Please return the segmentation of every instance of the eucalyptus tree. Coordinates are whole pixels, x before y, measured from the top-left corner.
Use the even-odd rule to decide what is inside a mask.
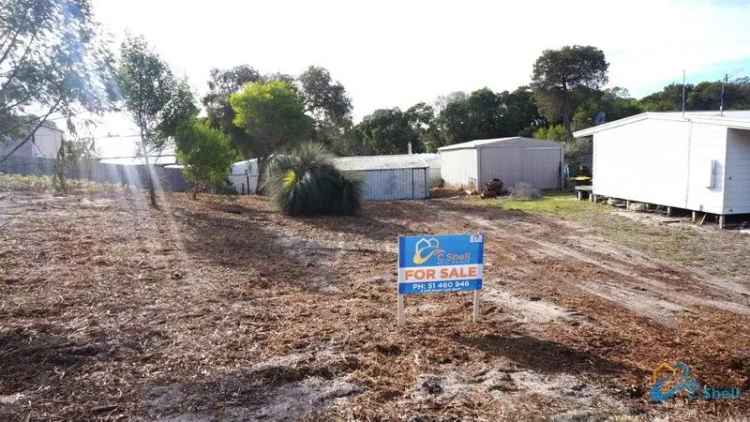
[[[609,65],[602,50],[592,46],[581,46],[575,45],[562,47],[558,50],[545,50],[535,63],[533,67],[532,85],[538,107],[549,121],[562,123],[569,137],[572,133],[571,126],[573,115],[578,105],[582,103],[592,91],[597,90],[608,81],[607,73]]]
[[[82,111],[99,112],[109,109],[115,96],[113,65],[113,58],[101,36],[100,38],[89,0],[1,0],[0,5],[0,131],[9,139],[20,140],[5,156],[0,157],[1,163],[31,139],[35,131],[51,118],[67,120],[68,131],[75,131],[74,117]]]
[[[120,61],[117,73],[117,79],[125,107],[139,129],[138,147],[145,160],[150,201],[152,206],[157,207],[154,184],[149,157],[152,152],[161,150],[169,138],[174,135],[181,124],[193,118],[198,112],[193,95],[186,81],[176,79],[168,65],[157,53],[152,50],[142,37],[129,37],[122,43]]]

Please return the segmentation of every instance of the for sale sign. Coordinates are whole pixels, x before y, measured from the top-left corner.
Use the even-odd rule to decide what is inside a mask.
[[[467,291],[478,290],[482,288],[484,240],[482,234],[460,234],[456,235],[435,235],[399,236],[398,289],[399,295],[445,292]]]

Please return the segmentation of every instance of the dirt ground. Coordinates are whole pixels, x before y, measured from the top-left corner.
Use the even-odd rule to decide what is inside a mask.
[[[674,261],[604,235],[596,224],[482,206],[462,198],[366,204],[360,217],[291,219],[278,214],[264,198],[203,196],[197,203],[184,194],[167,194],[159,210],[148,209],[141,195],[119,193],[55,196],[51,194],[0,191],[0,420],[22,421],[105,420],[212,421],[340,420],[365,421],[554,420],[559,421],[742,420],[750,411],[750,235],[712,230],[691,254],[697,259]],[[395,327],[396,236],[400,234],[470,232],[485,233],[485,274],[480,323],[470,323],[470,295],[461,293],[406,298],[407,326],[400,330]],[[741,388],[739,400],[673,400],[658,405],[647,401],[652,371],[660,362],[686,362],[704,385]],[[671,236],[670,225],[653,225],[660,234]],[[628,219],[611,212],[611,219]]]

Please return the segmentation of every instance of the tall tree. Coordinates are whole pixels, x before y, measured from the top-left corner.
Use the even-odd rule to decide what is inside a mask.
[[[210,70],[210,78],[208,82],[209,92],[201,99],[206,111],[209,126],[223,131],[246,158],[250,155],[249,147],[252,143],[250,136],[244,129],[236,126],[233,122],[235,114],[229,102],[230,95],[236,93],[246,84],[263,80],[262,75],[255,69],[248,65],[241,65],[226,70],[214,69]]]
[[[4,156],[0,157],[0,163],[31,139],[34,132],[52,116],[60,115],[67,120],[69,131],[74,132],[73,116],[80,111],[100,112],[110,107],[110,100],[114,97],[112,63],[112,57],[98,36],[89,0],[3,0],[0,9],[0,131],[7,136],[21,141]],[[36,112],[35,116],[26,114],[32,110]]]
[[[267,82],[258,82],[246,84],[240,91],[230,96],[230,103],[235,114],[233,122],[236,126],[245,130],[252,140],[252,144],[248,145],[247,149],[261,159],[268,157],[272,152],[289,147],[309,137],[312,127],[311,118],[305,114],[304,100],[297,91],[287,82],[275,80]]]
[[[502,120],[503,136],[530,136],[535,129],[546,125],[546,120],[539,110],[534,99],[533,92],[528,86],[522,86],[511,92],[506,91],[499,94],[502,107]]]
[[[310,66],[298,78],[301,88],[307,113],[313,118],[315,140],[322,143],[330,148],[339,149],[342,138],[352,124],[351,117],[352,105],[351,100],[346,93],[344,86],[338,81],[333,81],[328,70],[322,67]]]
[[[602,51],[596,47],[575,45],[564,47],[558,50],[545,50],[535,63],[533,68],[532,85],[538,106],[547,119],[554,122],[561,121],[570,137],[572,132],[571,126],[574,111],[592,90],[598,89],[607,82],[608,64]]]
[[[177,129],[182,123],[194,117],[198,111],[192,94],[186,82],[176,80],[167,63],[162,60],[158,54],[151,50],[146,41],[140,37],[129,37],[122,43],[120,63],[117,76],[121,93],[124,99],[125,108],[129,111],[140,132],[139,149],[145,160],[150,201],[152,206],[157,207],[154,184],[149,156],[152,152],[161,150],[170,136],[174,136]]]
[[[533,129],[544,124],[544,119],[540,114],[527,87],[522,87],[512,92],[495,93],[487,88],[477,90],[468,95],[455,96],[453,100],[448,102],[436,118],[436,124],[441,135],[439,139],[445,144],[451,144],[470,141],[476,139],[485,139],[510,136],[529,135]]]
[[[405,117],[416,134],[417,138],[416,146],[427,152],[435,152],[438,148],[444,144],[443,139],[439,131],[434,107],[424,102],[420,102],[406,110]]]
[[[398,108],[391,109],[380,109],[365,117],[355,128],[355,145],[353,152],[359,155],[364,154],[404,154],[408,152],[408,146],[411,142],[413,152],[422,152],[423,148],[419,142],[419,138],[407,115]]]

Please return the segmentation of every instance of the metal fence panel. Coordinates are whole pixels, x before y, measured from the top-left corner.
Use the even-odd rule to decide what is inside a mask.
[[[65,168],[65,177],[72,179],[85,179],[96,182],[127,185],[137,188],[142,188],[146,186],[145,178],[146,167],[142,165],[127,165],[103,163],[96,161],[85,161],[73,168]],[[44,158],[18,158],[12,157],[0,164],[0,172],[12,174],[43,176],[51,176],[55,174],[55,160]],[[190,190],[190,185],[185,179],[180,169],[152,166],[152,176],[164,191],[183,192]]]
[[[429,197],[429,186],[430,182],[428,168],[406,168],[402,169],[385,169],[350,172],[346,175],[362,181],[362,197],[366,200],[391,200],[414,199],[424,199]]]

